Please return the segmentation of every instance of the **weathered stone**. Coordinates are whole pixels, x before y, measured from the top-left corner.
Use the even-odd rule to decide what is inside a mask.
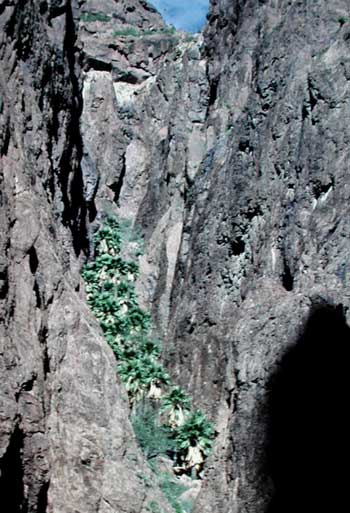
[[[259,512],[268,510],[276,487],[268,465],[271,380],[283,358],[296,343],[316,297],[330,303],[349,305],[347,262],[348,244],[347,185],[348,55],[347,1],[341,0],[332,3],[321,0],[308,5],[298,2],[260,2],[256,0],[213,1],[203,42],[180,43],[177,50],[168,54],[154,76],[144,82],[144,87],[123,83],[121,77],[114,87],[117,100],[124,109],[124,119],[119,115],[121,129],[125,134],[122,153],[128,156],[118,188],[119,212],[136,220],[145,233],[145,253],[141,260],[142,275],[138,286],[145,305],[151,305],[160,331],[166,336],[166,362],[176,379],[194,395],[197,403],[215,418],[218,434],[215,450],[207,466],[207,474],[196,511],[213,512]],[[130,46],[128,62],[144,61]]]
[[[2,511],[14,513],[74,513],[147,512],[150,501],[158,501],[164,511],[170,511],[159,491],[151,484],[151,474],[138,448],[128,419],[129,408],[126,394],[115,375],[115,360],[86,304],[79,271],[89,249],[89,223],[94,217],[94,197],[98,181],[96,157],[83,148],[79,123],[82,104],[81,75],[79,65],[81,55],[75,32],[76,2],[5,2],[0,4],[0,88],[2,100],[0,118],[0,224],[0,369],[1,379],[0,402],[0,486]]]
[[[125,394],[115,381],[113,356],[103,341],[80,292],[79,266],[89,248],[90,223],[96,213],[115,211],[141,229],[146,241],[137,291],[144,306],[151,309],[165,346],[164,359],[174,378],[215,421],[218,434],[194,511],[205,513],[271,513],[339,510],[347,500],[342,463],[348,460],[347,383],[349,300],[348,132],[349,108],[349,44],[348,1],[305,1],[213,0],[204,35],[192,40],[182,33],[169,33],[159,15],[143,1],[84,1],[77,42],[74,33],[75,2],[41,3],[1,2],[0,142],[1,146],[0,191],[0,327],[1,341],[0,462],[2,491],[14,486],[17,494],[4,494],[7,511],[20,511],[23,503],[29,511],[74,512],[146,511],[153,493],[166,510],[158,491],[147,492],[135,472],[150,476],[132,439]],[[83,66],[83,106],[81,102],[79,56]]]

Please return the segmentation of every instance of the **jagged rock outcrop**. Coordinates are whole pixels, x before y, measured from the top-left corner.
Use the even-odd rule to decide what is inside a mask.
[[[348,43],[347,2],[281,2],[214,2],[205,37],[213,104],[208,119],[218,135],[209,166],[204,164],[192,189],[193,198],[186,206],[185,232],[190,233],[189,241],[180,252],[172,299],[172,352],[181,364],[181,378],[197,391],[198,400],[217,413],[220,434],[216,454],[197,511],[267,511],[279,485],[268,462],[269,428],[272,414],[270,400],[274,387],[271,381],[289,348],[295,345],[312,303],[317,300],[348,306],[347,274],[348,234],[347,178],[348,174],[347,130],[349,85],[348,76]],[[298,510],[325,510],[340,492],[331,483],[320,501],[314,494],[312,474],[319,476],[320,456],[312,463],[305,444],[300,444],[304,450],[295,447],[301,463],[309,468],[310,494],[297,506]],[[323,427],[318,414],[312,425],[322,453],[321,439],[338,430]],[[318,380],[321,388],[320,374],[327,373],[326,358],[320,357],[314,344],[319,371]],[[335,340],[329,339],[329,358],[338,348],[336,324],[333,328]],[[288,511],[297,505],[285,497],[276,510]],[[334,380],[325,397],[338,393],[339,381]],[[303,410],[293,412],[300,424],[304,423]],[[334,466],[336,460],[326,456],[323,465]],[[295,475],[295,496],[300,497]],[[286,439],[284,449],[294,441]],[[286,457],[285,466],[292,464]],[[324,350],[321,338],[320,351]]]
[[[79,125],[82,105],[80,62],[81,50],[75,33],[79,17],[76,1],[59,2],[1,1],[0,6],[0,251],[0,480],[1,510],[10,513],[68,513],[147,512],[153,500],[162,504],[163,498],[150,482],[149,471],[136,445],[130,424],[127,398],[115,375],[115,361],[85,303],[79,270],[87,255],[89,224],[95,215],[92,189],[84,179],[81,163],[83,152]]]

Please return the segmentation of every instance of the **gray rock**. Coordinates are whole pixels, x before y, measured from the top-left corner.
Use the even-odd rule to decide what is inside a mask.
[[[152,500],[158,502],[164,511],[170,511],[161,494],[151,482],[151,473],[137,446],[128,417],[129,407],[126,394],[115,375],[115,360],[86,304],[80,274],[81,263],[87,259],[89,222],[94,214],[94,196],[97,182],[96,163],[83,149],[79,124],[82,98],[79,44],[75,44],[76,2],[4,2],[0,4],[0,87],[2,102],[0,117],[0,226],[0,485],[2,510],[7,512],[96,513],[123,512],[146,513]]]
[[[330,3],[320,0],[306,6],[298,2],[222,1],[213,1],[203,41],[181,42],[174,51],[168,51],[156,71],[145,66],[141,51],[135,56],[132,46],[127,54],[127,68],[137,63],[153,78],[126,83],[119,77],[115,86],[121,131],[125,134],[123,167],[118,165],[118,212],[141,226],[145,235],[145,253],[141,260],[140,296],[151,309],[166,343],[165,359],[175,379],[194,395],[197,404],[216,420],[218,435],[215,450],[208,464],[196,511],[223,513],[272,511],[271,500],[280,493],[269,460],[272,382],[277,371],[296,343],[316,298],[335,305],[349,306],[348,279],[347,137],[348,113],[348,3],[342,0]],[[331,494],[341,496],[331,485],[318,509],[325,508]],[[303,505],[281,504],[275,507],[301,509],[311,506],[307,499]],[[107,195],[101,185],[97,196]]]
[[[267,513],[340,509],[346,498],[341,459],[348,460],[348,425],[344,411],[347,395],[349,280],[348,150],[349,92],[349,42],[348,1],[304,1],[213,0],[204,36],[191,38],[181,33],[169,33],[157,12],[143,2],[128,0],[121,2],[83,2],[81,17],[74,4],[53,2],[36,6],[10,1],[1,3],[0,148],[0,304],[1,320],[0,468],[2,492],[14,483],[18,494],[3,494],[8,511],[19,511],[22,503],[28,511],[73,512],[147,511],[154,499],[167,510],[159,491],[146,488],[151,477],[133,440],[125,394],[114,376],[114,360],[85,304],[78,271],[89,247],[90,222],[96,212],[116,212],[141,229],[145,240],[138,291],[142,304],[151,309],[165,348],[164,359],[175,380],[192,394],[196,403],[214,420],[218,435],[213,453],[208,462],[194,513]],[[79,39],[73,30],[79,16]],[[104,15],[92,20],[88,13]]]

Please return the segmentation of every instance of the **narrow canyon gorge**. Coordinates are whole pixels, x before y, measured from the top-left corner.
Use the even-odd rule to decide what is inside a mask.
[[[350,351],[350,10],[349,0],[212,0],[203,32],[194,35],[168,26],[154,7],[144,0],[0,0],[0,508],[5,513],[280,513],[320,513],[340,510],[348,502],[345,469],[350,455],[350,427],[344,405],[347,401]],[[108,215],[125,221],[143,249],[137,255],[139,274],[134,286],[139,303],[152,317],[154,335],[162,341],[162,361],[173,382],[184,389],[215,426],[215,440],[189,507],[169,503],[135,435],[128,392],[116,370],[115,356],[88,304],[82,269],[94,259],[94,236]],[[129,257],[132,240],[124,255]]]

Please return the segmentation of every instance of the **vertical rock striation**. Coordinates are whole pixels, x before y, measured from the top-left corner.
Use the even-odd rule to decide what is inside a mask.
[[[81,39],[84,43],[84,107],[82,117],[82,128],[87,176],[96,169],[99,178],[96,203],[98,211],[115,211],[122,217],[130,219],[133,225],[141,228],[146,237],[146,250],[141,262],[141,279],[138,285],[141,300],[148,309],[153,302],[155,318],[163,335],[167,332],[170,298],[182,230],[185,198],[189,187],[206,152],[210,135],[206,133],[204,123],[208,107],[208,87],[206,63],[201,54],[203,38],[174,32],[152,13],[151,24],[145,21],[143,3],[125,15],[125,4],[105,5],[103,12],[111,20],[102,22],[82,21],[80,28]],[[87,2],[84,9],[92,14],[94,4]]]
[[[348,281],[348,179],[349,173],[348,136],[349,102],[347,2],[223,2],[213,2],[205,37],[211,97],[207,122],[218,136],[208,166],[205,161],[192,188],[192,200],[186,204],[185,231],[190,235],[179,256],[171,309],[172,354],[183,381],[194,389],[199,401],[216,415],[219,434],[216,450],[196,512],[269,512],[279,484],[268,456],[271,439],[270,424],[274,414],[270,399],[275,393],[274,376],[292,346],[298,345],[308,313],[316,302],[349,306]],[[299,409],[286,390],[285,400],[293,411],[295,424],[305,425],[304,440],[290,430],[278,435],[291,437],[290,443],[296,449],[294,435],[304,450],[298,449],[299,465],[308,467],[310,487],[303,502],[299,487],[306,485],[296,478],[301,471],[286,454],[285,466],[293,465],[294,493],[300,500],[293,510],[323,510],[344,493],[330,481],[327,489],[323,476],[318,485],[324,488],[323,502],[316,498],[312,482],[320,466],[334,468],[337,460],[324,452],[324,462],[307,450],[310,425],[315,428],[313,445],[322,452],[323,440],[338,436],[347,420],[340,415],[333,427],[321,421],[312,424],[301,401]],[[305,395],[319,401],[309,390],[319,386],[327,405],[340,390],[338,376],[324,391],[320,374],[329,372],[323,351],[327,343],[331,362],[343,340],[337,335],[340,321],[329,323],[323,338],[313,335],[314,360],[321,373],[316,375],[312,369],[312,357],[305,358],[317,383],[304,379]],[[286,502],[278,502],[277,511],[288,511],[292,506]],[[302,360],[305,356],[302,350],[297,352]],[[344,451],[348,443],[343,437]]]

